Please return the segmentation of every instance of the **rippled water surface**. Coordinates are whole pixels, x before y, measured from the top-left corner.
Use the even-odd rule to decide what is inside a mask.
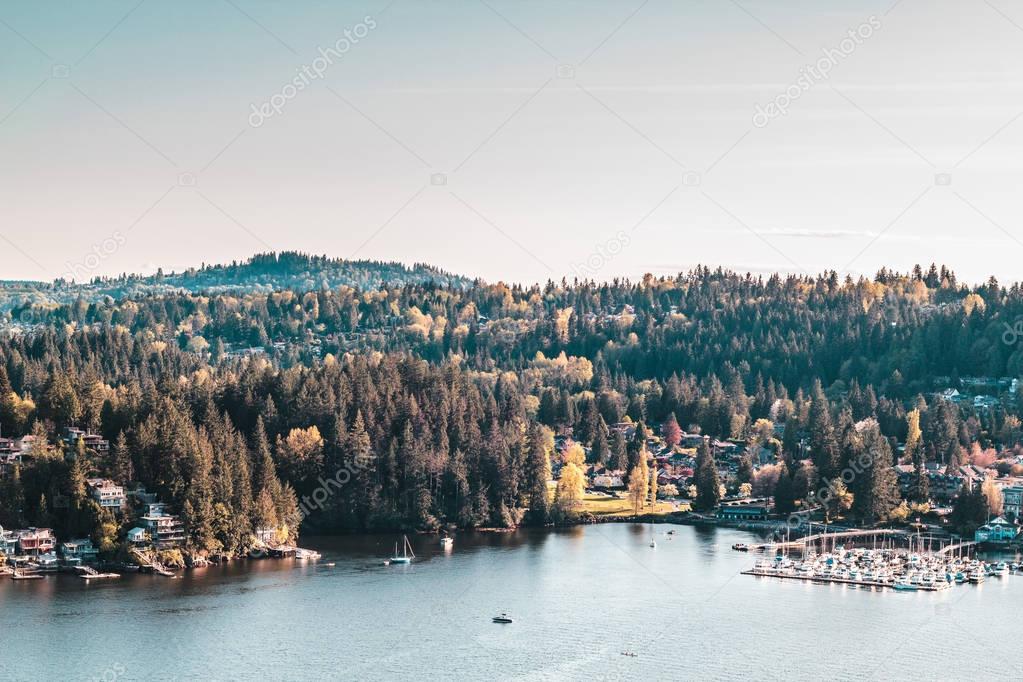
[[[22,582],[0,579],[0,679],[354,679],[552,679],[1022,679],[1023,655],[1015,642],[1023,609],[1023,577],[990,578],[983,586],[964,586],[940,593],[894,593],[739,575],[756,557],[730,550],[731,543],[751,540],[740,531],[682,526],[601,525],[566,530],[457,535],[453,550],[445,554],[435,536],[411,537],[418,559],[411,566],[383,566],[396,537],[304,538],[301,544],[324,553],[318,563],[283,560],[248,561],[183,573],[179,579],[130,574],[115,582],[89,584],[68,575]],[[490,617],[505,610],[516,619],[512,625],[492,625]],[[654,533],[658,548],[648,547]]]

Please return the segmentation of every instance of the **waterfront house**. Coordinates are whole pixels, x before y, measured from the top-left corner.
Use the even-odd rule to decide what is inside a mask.
[[[124,509],[126,502],[126,496],[123,487],[108,479],[96,478],[86,480],[92,498],[103,508],[115,512],[119,512]]]
[[[31,527],[27,529],[15,531],[19,553],[28,556],[40,556],[46,554],[52,553],[56,545],[56,539],[52,530],[47,528],[37,528]]]
[[[69,566],[79,566],[85,564],[95,563],[98,556],[98,551],[94,546],[91,539],[86,538],[82,539],[77,539],[62,543],[60,546],[60,552],[64,565]]]
[[[146,528],[136,527],[129,530],[126,537],[128,543],[135,547],[142,547],[150,544],[152,538]]]
[[[9,557],[16,554],[17,546],[17,538],[12,531],[5,531],[1,525],[0,528],[0,554]]]
[[[257,540],[265,545],[271,545],[276,544],[277,534],[277,529],[268,527],[257,527],[254,533]]]
[[[153,543],[158,549],[175,548],[185,541],[184,525],[177,516],[167,513],[165,503],[153,503],[146,505],[146,513],[140,518],[142,525],[149,533]]]
[[[979,527],[975,532],[975,541],[979,542],[996,543],[1007,543],[1013,540],[1017,534],[1017,530],[1016,526],[1008,521],[1004,517],[1000,516]]]

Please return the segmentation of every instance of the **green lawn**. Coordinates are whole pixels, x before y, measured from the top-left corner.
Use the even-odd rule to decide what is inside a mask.
[[[584,498],[582,510],[595,516],[632,514],[634,511],[630,502],[624,495],[621,499],[587,493]],[[671,503],[660,501],[654,506],[646,506],[641,510],[640,514],[667,514],[676,511]],[[678,511],[688,511],[688,505],[681,505]]]

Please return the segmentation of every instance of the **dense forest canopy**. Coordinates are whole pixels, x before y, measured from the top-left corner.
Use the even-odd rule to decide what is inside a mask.
[[[936,266],[903,274],[881,271],[873,280],[777,275],[765,278],[702,267],[675,277],[601,283],[561,281],[526,287],[442,278],[363,287],[315,282],[306,287],[216,291],[216,286],[258,270],[270,284],[289,256],[197,271],[195,279],[220,283],[209,290],[13,306],[0,336],[0,428],[5,437],[33,433],[41,444],[31,465],[1,483],[0,524],[51,524],[69,533],[106,528],[110,543],[119,530],[83,497],[81,481],[94,474],[143,484],[183,514],[192,548],[209,552],[237,552],[255,527],[347,529],[503,526],[552,518],[547,486],[552,464],[552,433],[567,434],[586,447],[588,462],[628,471],[642,464],[646,425],[772,445],[789,482],[806,493],[808,475],[828,480],[859,451],[883,452],[888,460],[870,471],[874,488],[860,490],[853,511],[866,519],[881,519],[891,508],[889,469],[913,428],[923,430],[908,457],[920,472],[927,461],[953,466],[965,462],[970,448],[1013,448],[1021,435],[1016,394],[987,411],[947,403],[932,395],[969,377],[1020,377],[1023,289],[992,281],[970,288]],[[68,425],[97,431],[114,444],[109,454],[46,455]],[[345,482],[311,510],[309,498],[342,470]],[[632,443],[608,429],[624,419],[642,426]],[[718,485],[711,458],[701,468]]]

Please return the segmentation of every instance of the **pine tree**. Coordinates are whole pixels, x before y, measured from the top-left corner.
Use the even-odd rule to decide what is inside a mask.
[[[795,499],[793,479],[787,462],[783,462],[781,468],[774,492],[774,510],[776,514],[783,515],[790,515],[795,509]]]
[[[697,452],[695,480],[697,495],[694,507],[699,511],[710,511],[717,507],[721,500],[720,482],[714,457],[712,453],[707,439],[705,438],[698,447]]]
[[[813,461],[822,480],[831,480],[839,474],[840,466],[840,450],[832,422],[829,402],[822,389],[819,381],[815,381],[813,389],[808,428],[810,437],[810,448]]]
[[[905,457],[912,463],[914,468],[908,493],[909,499],[918,502],[927,502],[929,498],[929,479],[926,468],[926,453],[921,440],[921,430],[919,425],[920,411],[915,409],[907,413],[907,435],[905,443]]]
[[[598,416],[597,427],[597,431],[592,444],[591,453],[591,459],[599,465],[606,465],[610,459],[611,451],[609,443],[609,430],[602,416]]]
[[[854,495],[854,509],[859,517],[869,523],[875,523],[885,520],[900,501],[897,478],[892,467],[892,453],[887,439],[883,437],[875,420],[869,419],[858,425],[858,436],[854,440],[854,449],[850,454],[850,465],[857,474],[853,481]]]

